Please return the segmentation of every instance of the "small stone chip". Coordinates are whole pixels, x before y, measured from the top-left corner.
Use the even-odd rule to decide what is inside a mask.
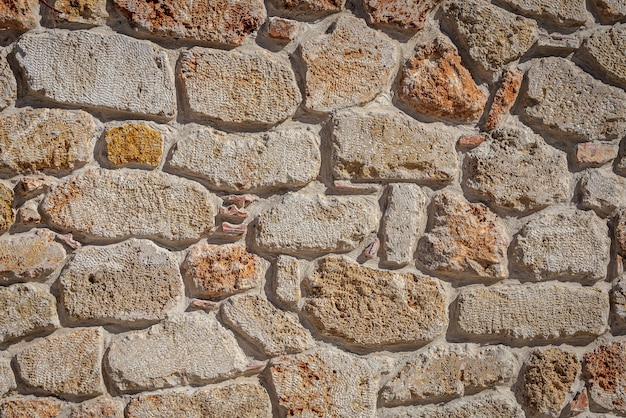
[[[580,164],[587,166],[601,166],[615,159],[618,154],[618,146],[612,143],[594,142],[577,143],[576,150],[576,161]],[[620,170],[621,160],[616,169],[619,173]]]
[[[523,74],[517,70],[512,68],[506,68],[500,80],[500,84],[494,96],[492,104],[486,119],[484,129],[488,132],[492,131],[502,122],[506,115],[511,109],[517,99],[523,78]]]

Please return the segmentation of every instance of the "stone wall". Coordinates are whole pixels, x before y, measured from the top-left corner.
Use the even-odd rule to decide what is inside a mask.
[[[626,416],[626,282],[621,261],[626,252],[626,15],[625,0],[412,0],[0,0],[0,417],[500,417]]]

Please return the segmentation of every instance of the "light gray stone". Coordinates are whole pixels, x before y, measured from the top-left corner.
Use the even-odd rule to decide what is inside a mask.
[[[97,398],[85,401],[77,405],[73,403],[70,407],[70,410],[68,418],[124,418],[124,403],[120,398],[112,399],[105,396],[102,396]]]
[[[625,325],[626,323],[626,276],[622,275],[615,280],[612,287],[610,296],[611,300],[612,308],[616,318]]]
[[[626,18],[626,1],[622,0],[593,0],[592,3],[596,12],[597,12],[603,22],[609,23],[613,23]]]
[[[10,392],[17,388],[14,374],[10,364],[11,361],[10,357],[2,355],[4,356],[0,356],[0,396],[3,397],[7,395]]]
[[[279,255],[276,260],[274,268],[274,274],[272,288],[275,297],[280,305],[293,310],[297,310],[301,297],[300,280],[301,268],[300,261],[293,257],[283,255]]]
[[[166,52],[153,44],[117,34],[108,34],[89,31],[65,31],[57,29],[49,32],[30,33],[21,37],[16,46],[16,57],[24,72],[25,81],[31,93],[65,105],[94,107],[126,112],[171,118],[176,113],[176,98],[173,72]]]
[[[587,13],[585,0],[564,0],[553,2],[546,2],[539,0],[501,0],[507,5],[523,15],[536,18],[560,26],[579,26],[584,24],[587,19]]]
[[[609,80],[626,90],[626,24],[619,24],[608,28],[604,28],[597,31],[583,43],[581,50],[585,65],[590,65],[597,70]]]
[[[43,279],[58,268],[65,259],[66,253],[62,245],[54,242],[55,234],[45,229],[38,229],[36,231],[0,237],[0,284],[8,284],[19,281],[27,281]]]
[[[0,111],[15,103],[17,96],[17,84],[13,73],[6,58],[7,53],[0,50]]]
[[[584,172],[579,181],[578,186],[579,201],[582,207],[586,209],[593,209],[600,217],[607,217],[617,210],[618,208],[626,206],[626,179],[615,174],[609,171],[592,169]]]
[[[6,287],[0,287],[0,343],[12,340],[36,333],[50,331],[60,326],[57,315],[56,306],[56,299],[50,293],[35,285],[28,284],[16,284]]]

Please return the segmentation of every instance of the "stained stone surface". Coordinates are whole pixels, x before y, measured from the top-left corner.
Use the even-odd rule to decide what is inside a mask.
[[[91,25],[104,25],[109,15],[106,9],[106,0],[54,0],[54,8],[61,12],[53,17],[55,19],[59,19],[67,22]]]
[[[626,179],[616,175],[609,171],[592,169],[583,173],[578,183],[579,201],[583,209],[593,209],[600,217],[606,217],[610,215],[620,208],[626,205]]]
[[[108,129],[105,133],[106,152],[108,161],[113,165],[117,167],[136,165],[148,168],[156,168],[160,163],[163,152],[163,134],[146,124],[138,123],[132,123]]]
[[[0,356],[0,396],[4,396],[11,391],[17,388],[15,377],[10,365],[11,361],[10,357],[6,356]]]
[[[584,368],[589,386],[589,394],[593,402],[608,410],[622,415],[626,414],[626,408],[625,404],[626,398],[625,394],[626,382],[626,367],[624,367],[626,360],[626,344],[622,341],[615,341],[615,342],[604,344],[598,347],[584,356]]]
[[[12,190],[7,187],[2,183],[0,183],[0,233],[3,233],[9,229],[15,220],[15,214],[12,207],[13,206],[14,194]]]
[[[54,330],[59,327],[59,321],[57,316],[56,303],[54,296],[47,291],[33,284],[15,284],[7,287],[0,287],[0,343],[20,338],[31,334]]]
[[[600,29],[584,42],[582,49],[586,64],[591,64],[600,70],[600,73],[608,79],[624,89],[626,89],[626,24],[618,24],[606,29]]]
[[[40,280],[60,267],[66,256],[66,251],[60,243],[54,242],[55,234],[45,229],[40,229],[36,231],[10,236],[4,236],[0,238],[0,284],[8,284],[19,281]]]
[[[23,398],[10,398],[0,404],[0,415],[4,418],[22,418],[26,417],[33,418],[54,418],[56,417],[62,405],[60,401],[54,398]]]
[[[619,20],[623,20],[626,16],[626,3],[622,0],[593,0],[592,3],[595,10],[603,21],[609,23],[613,23]]]
[[[407,30],[413,32],[423,29],[427,18],[432,9],[442,2],[439,0],[419,0],[411,2],[407,2],[403,0],[364,0],[368,20],[371,24],[388,26],[402,30]]]
[[[555,2],[546,2],[539,0],[501,0],[506,4],[515,10],[524,15],[537,18],[559,26],[576,26],[583,25],[587,19],[586,5],[584,0],[563,0]]]
[[[17,84],[13,73],[6,58],[6,54],[3,50],[0,53],[0,87],[0,110],[2,110],[14,103],[17,95]]]
[[[0,27],[4,29],[15,29],[21,31],[37,28],[39,19],[36,13],[37,4],[37,0],[2,0],[0,3]]]

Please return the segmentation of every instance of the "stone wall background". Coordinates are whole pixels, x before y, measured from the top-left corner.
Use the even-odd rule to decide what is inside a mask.
[[[241,1],[47,0],[52,8],[33,0],[1,0],[0,5],[0,395],[0,417],[215,417],[238,416],[421,417],[626,416],[626,282],[621,257],[626,253],[626,3],[622,0],[458,0],[295,0]]]

